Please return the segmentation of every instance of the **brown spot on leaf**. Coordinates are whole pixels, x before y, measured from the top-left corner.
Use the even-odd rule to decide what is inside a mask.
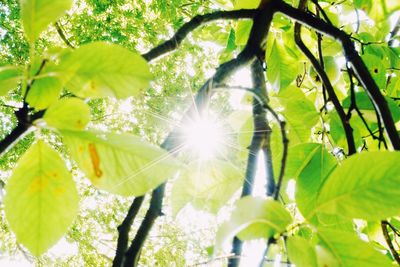
[[[96,149],[95,144],[91,143],[90,142],[88,146],[89,148],[89,152],[91,160],[95,174],[99,179],[101,177],[103,173],[100,168],[100,159]]]

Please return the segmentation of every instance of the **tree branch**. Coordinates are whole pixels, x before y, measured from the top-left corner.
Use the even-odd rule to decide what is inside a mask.
[[[301,24],[296,22],[295,25],[294,36],[296,44],[305,56],[307,57],[318,74],[322,82],[324,87],[328,93],[329,97],[333,104],[340,118],[344,131],[345,131],[348,148],[348,154],[351,155],[356,153],[356,149],[353,135],[353,131],[349,122],[342,106],[326,73],[321,65],[311,52],[306,46],[302,40],[301,35]],[[303,10],[306,6],[307,1],[302,0],[299,4],[299,9]]]
[[[258,155],[260,151],[262,151],[265,159],[266,177],[266,190],[267,196],[271,196],[275,189],[275,184],[272,165],[272,159],[270,145],[271,128],[268,123],[265,110],[263,107],[263,103],[268,101],[267,92],[262,64],[260,60],[255,60],[251,66],[252,79],[254,90],[258,90],[265,100],[261,103],[257,98],[253,97],[253,120],[254,130],[249,149],[245,178],[243,185],[241,197],[251,195],[256,174],[258,161]],[[243,242],[235,236],[233,240],[231,254],[238,257],[230,257],[228,261],[228,267],[235,267],[239,265]]]
[[[188,110],[182,120],[183,123],[188,120],[194,118],[199,115],[198,111],[203,109],[207,104],[213,92],[212,89],[222,83],[237,70],[254,59],[258,51],[262,51],[262,47],[267,35],[271,23],[274,10],[272,5],[263,8],[257,11],[249,11],[256,14],[253,19],[253,26],[251,30],[248,42],[242,52],[235,58],[219,66],[213,77],[206,81],[204,85],[199,90],[195,98],[195,102]],[[151,204],[141,225],[131,245],[125,255],[125,259],[124,267],[136,266],[139,260],[141,250],[145,240],[149,233],[156,219],[161,213],[162,202],[165,184],[163,184],[153,191],[151,200]],[[180,129],[173,129],[161,146],[168,151],[173,151],[182,144]],[[161,45],[162,48],[155,48],[157,52],[150,52],[144,55],[144,58],[149,61],[160,55],[169,51],[169,45],[165,46]],[[191,27],[187,26],[186,30],[181,30],[185,37],[195,25],[199,23],[194,23]],[[176,39],[173,38],[173,43],[176,43]]]
[[[394,258],[399,266],[400,264],[400,257],[393,245],[391,241],[390,237],[388,233],[387,227],[388,223],[387,221],[381,221],[381,227],[385,240],[389,247],[391,253]]]
[[[306,25],[341,42],[347,60],[350,62],[355,73],[361,82],[377,110],[380,116],[392,145],[396,150],[400,149],[400,139],[398,134],[390,111],[387,103],[364,63],[357,52],[350,38],[346,33],[318,18],[312,16],[291,6],[280,0],[276,0],[276,7],[278,11],[302,24]]]
[[[56,29],[56,30],[60,37],[64,42],[67,46],[73,49],[75,49],[75,46],[73,45],[72,44],[65,35],[63,30],[58,22],[55,22],[54,25]]]
[[[217,20],[224,19],[252,19],[258,12],[254,9],[240,9],[242,10],[222,11],[218,11],[211,13],[202,15],[198,15],[194,17],[188,22],[183,25],[175,34],[173,37],[142,55],[147,61],[152,60],[164,54],[172,51],[176,49],[181,43],[187,35],[198,27],[206,23]]]
[[[118,227],[118,238],[117,245],[116,254],[113,261],[113,267],[119,267],[123,264],[124,255],[128,247],[129,235],[130,229],[133,222],[143,202],[144,198],[144,196],[140,196],[135,198],[131,205],[125,218],[122,223]]]

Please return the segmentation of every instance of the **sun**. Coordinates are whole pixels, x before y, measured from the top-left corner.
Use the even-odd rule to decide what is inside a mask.
[[[189,122],[183,128],[183,135],[185,150],[194,156],[202,160],[210,159],[216,157],[223,147],[223,142],[224,132],[220,124],[216,118],[210,115],[205,115],[203,116],[198,116],[196,119]]]

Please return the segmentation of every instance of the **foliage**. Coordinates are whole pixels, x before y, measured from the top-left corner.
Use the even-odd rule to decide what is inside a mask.
[[[256,239],[265,240],[265,257],[275,259],[281,253],[297,266],[391,266],[394,261],[400,264],[398,240],[400,236],[399,172],[399,145],[400,95],[399,4],[395,1],[280,1],[218,0],[194,2],[183,0],[164,1],[24,0],[7,0],[0,3],[0,48],[1,180],[5,195],[2,201],[0,226],[1,248],[9,256],[20,254],[39,265],[70,266],[124,266],[140,264],[144,266],[184,266],[201,262],[218,263],[217,259],[227,258],[229,267],[237,266],[241,253],[241,242]],[[211,128],[204,129],[189,143],[185,128],[211,114],[225,135],[216,143],[209,143]],[[211,218],[204,235],[191,235],[179,221],[197,214]],[[51,249],[60,239],[76,249],[73,256],[55,257]],[[246,82],[232,72],[251,64],[251,82]],[[222,145],[223,149],[215,148],[211,158],[204,158],[197,150]],[[257,170],[264,169],[261,186],[255,183]],[[175,49],[179,50],[149,64],[153,59]],[[235,89],[248,92],[235,101]],[[301,33],[293,18],[307,25]],[[232,243],[234,257],[224,256]],[[302,42],[316,58],[299,48]],[[265,193],[262,186],[272,187],[275,192]],[[176,32],[171,41],[162,42]],[[242,185],[242,198],[237,197]]]

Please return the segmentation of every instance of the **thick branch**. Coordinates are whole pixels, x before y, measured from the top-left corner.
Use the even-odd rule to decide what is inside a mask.
[[[143,202],[144,198],[144,196],[140,196],[135,198],[131,205],[125,218],[121,224],[122,225],[119,225],[117,229],[119,234],[117,244],[116,254],[113,261],[113,267],[118,267],[122,266],[124,255],[128,247],[129,235],[130,229],[133,222]]]
[[[250,145],[246,169],[245,178],[243,185],[241,197],[251,195],[256,174],[257,169],[258,157],[259,152],[263,151],[265,160],[266,176],[266,187],[267,195],[271,196],[275,189],[275,183],[273,174],[270,141],[271,129],[268,123],[265,110],[263,107],[263,103],[254,97],[253,100],[253,120],[254,130]],[[267,90],[266,90],[264,74],[261,61],[256,59],[251,66],[252,74],[252,78],[254,90],[259,90],[261,95],[263,95],[264,101],[267,101]],[[241,252],[242,250],[242,241],[236,237],[233,239],[231,254],[235,257],[230,257],[228,261],[228,267],[234,267],[239,266]]]
[[[141,250],[146,239],[157,217],[161,215],[161,211],[165,188],[165,184],[163,184],[154,190],[151,197],[150,206],[146,214],[144,219],[139,228],[134,239],[131,244],[131,245],[125,254],[125,261],[123,266],[128,267],[137,266],[139,259]]]
[[[299,48],[303,53],[310,61],[312,65],[318,74],[323,83],[323,85],[328,93],[329,97],[333,104],[338,114],[345,132],[348,146],[348,151],[349,155],[356,153],[356,149],[353,135],[353,131],[349,122],[342,106],[326,73],[321,65],[304,43],[301,38],[301,24],[296,23],[294,33],[296,43]],[[300,9],[304,9],[305,7],[306,1],[300,1]]]
[[[281,0],[277,0],[276,4],[278,11],[289,17],[322,33],[340,41],[344,50],[346,58],[351,65],[355,73],[364,87],[377,110],[380,116],[392,145],[396,150],[400,149],[400,139],[395,126],[392,115],[389,109],[386,101],[361,58],[357,52],[350,38],[346,33],[318,18],[314,17],[307,13],[292,7]]]
[[[216,86],[222,83],[237,70],[254,59],[256,55],[256,51],[262,51],[261,47],[266,37],[272,19],[273,11],[266,7],[256,13],[253,21],[253,25],[248,42],[244,49],[238,56],[238,57],[220,65],[213,77],[208,80],[199,90],[195,99],[195,103],[191,106],[182,120],[183,124],[187,120],[199,115],[198,111],[203,109],[207,104],[209,99],[213,92],[212,89]],[[129,267],[137,265],[144,242],[150,231],[156,219],[161,213],[162,202],[165,184],[164,184],[152,192],[151,205],[131,245],[126,254],[126,258],[124,266]],[[182,141],[180,137],[180,131],[175,128],[169,135],[163,143],[162,147],[169,151],[173,151],[181,145]],[[151,51],[143,56],[148,60],[150,60],[161,54],[158,52],[153,54]],[[169,52],[168,46],[159,51]],[[189,26],[188,30],[182,31],[186,34],[191,31]]]
[[[159,45],[143,55],[144,58],[148,61],[152,60],[164,54],[172,51],[176,49],[181,43],[187,35],[198,27],[206,23],[217,20],[224,19],[252,19],[257,13],[255,9],[241,9],[243,10],[222,11],[218,11],[211,13],[203,15],[198,15],[193,18],[188,22],[183,25],[175,34],[172,38]]]

